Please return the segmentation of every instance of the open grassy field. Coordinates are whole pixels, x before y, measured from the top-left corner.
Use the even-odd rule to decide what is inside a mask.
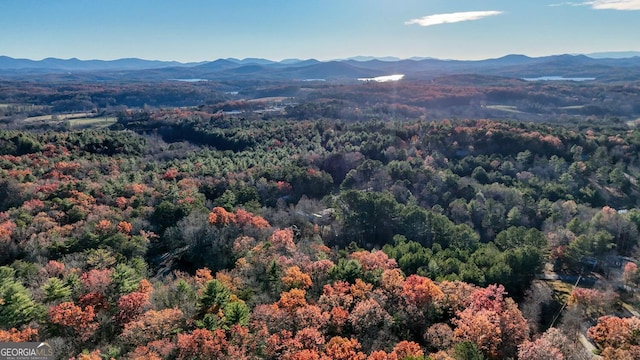
[[[75,118],[69,120],[70,128],[75,130],[79,129],[96,128],[104,128],[112,125],[117,122],[117,117],[97,117],[95,118]]]
[[[14,113],[24,114],[41,110],[46,110],[47,106],[27,104],[21,103],[0,103],[0,110],[6,111],[8,109]]]
[[[46,115],[30,117],[25,119],[26,122],[49,121],[59,121],[71,119],[87,118],[94,114],[86,112],[84,113],[61,114],[51,115]]]
[[[292,98],[288,97],[284,97],[280,96],[281,97],[266,97],[251,99],[247,101],[249,102],[281,102]]]
[[[629,120],[626,124],[630,127],[634,128],[638,126],[640,123],[640,118],[638,118],[638,119],[630,121]]]
[[[36,125],[39,123],[43,124],[47,123],[52,124],[59,124],[63,122],[68,122],[70,129],[74,130],[92,128],[104,128],[114,124],[117,120],[117,118],[112,116],[95,117],[93,113],[84,112],[86,113],[59,114],[53,115],[46,115],[31,117],[24,120],[28,124]]]
[[[584,108],[586,106],[584,105],[575,105],[573,106],[569,106],[561,107],[558,109],[565,110],[579,110]]]
[[[554,280],[552,281],[548,281],[546,282],[548,286],[552,289],[558,298],[565,300],[570,296],[572,291],[573,291],[573,284],[568,283],[560,280]]]
[[[500,105],[487,105],[486,107],[487,109],[498,110],[506,112],[515,113],[523,113],[523,112],[518,110],[516,106]]]

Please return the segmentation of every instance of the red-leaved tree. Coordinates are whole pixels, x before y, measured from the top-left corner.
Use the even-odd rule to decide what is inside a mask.
[[[192,333],[186,334],[178,334],[177,346],[178,352],[177,359],[181,360],[208,359],[221,359],[225,358],[227,349],[229,344],[226,338],[225,332],[219,329],[212,331],[205,329],[195,329]]]

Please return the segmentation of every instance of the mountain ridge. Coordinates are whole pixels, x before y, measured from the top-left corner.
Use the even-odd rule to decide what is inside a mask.
[[[253,79],[258,80],[293,80],[320,79],[344,81],[355,81],[359,78],[373,77],[404,73],[406,79],[428,79],[449,74],[481,74],[525,78],[532,78],[550,76],[595,78],[603,81],[640,80],[640,57],[618,58],[593,58],[582,54],[574,55],[568,54],[534,57],[518,54],[510,54],[497,58],[478,60],[446,60],[430,58],[413,58],[405,59],[363,56],[328,61],[292,59],[279,61],[257,58],[236,59],[228,58],[204,62],[186,63],[131,58],[112,60],[90,60],[46,58],[41,60],[17,59],[0,55],[0,79],[23,79],[38,80],[43,77],[51,80],[82,81],[106,81],[111,80],[130,81],[154,81],[195,78],[209,80]]]

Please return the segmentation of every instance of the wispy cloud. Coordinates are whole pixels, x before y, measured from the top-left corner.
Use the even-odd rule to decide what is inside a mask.
[[[602,9],[625,10],[640,10],[640,0],[598,0],[594,1],[590,1],[589,4],[595,9]]]
[[[476,20],[491,16],[503,14],[503,11],[473,11],[469,12],[462,12],[430,15],[419,18],[409,20],[404,23],[407,25],[411,25],[430,26],[449,23],[455,23],[459,22]]]
[[[585,6],[590,4],[583,2],[561,2],[563,3],[557,3],[551,4],[548,6],[552,7],[569,6]]]
[[[594,9],[603,10],[625,10],[627,11],[640,10],[640,0],[594,0],[596,1],[574,2],[566,2],[549,5],[552,6],[589,6]]]

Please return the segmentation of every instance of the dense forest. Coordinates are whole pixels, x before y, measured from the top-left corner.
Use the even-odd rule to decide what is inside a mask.
[[[90,359],[589,359],[594,351],[606,359],[639,359],[640,347],[638,244],[640,225],[640,133],[635,127],[640,111],[639,86],[631,84],[530,83],[513,79],[458,76],[440,80],[387,84],[129,84],[115,85],[0,83],[0,341],[47,341],[61,358]],[[103,120],[75,129],[72,114]]]

